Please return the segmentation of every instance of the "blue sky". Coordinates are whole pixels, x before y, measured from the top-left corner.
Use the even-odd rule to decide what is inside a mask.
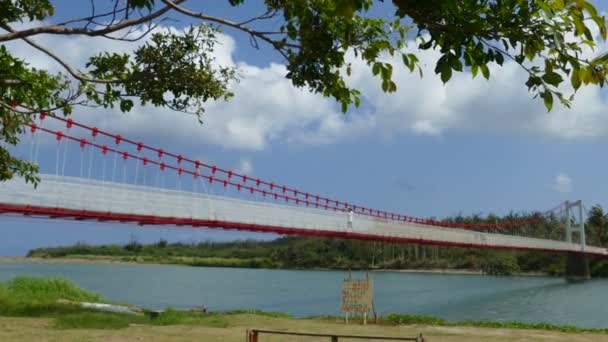
[[[608,185],[603,181],[608,164],[604,157],[608,120],[604,108],[605,90],[591,89],[581,91],[572,110],[557,108],[549,113],[524,90],[525,75],[514,65],[492,69],[493,80],[473,79],[467,74],[457,75],[445,88],[432,72],[433,52],[420,57],[429,69],[422,80],[402,70],[397,78],[398,94],[380,95],[379,84],[359,65],[351,82],[364,91],[364,104],[360,110],[351,110],[345,117],[333,101],[294,89],[282,77],[281,59],[269,49],[255,50],[249,45],[248,36],[227,30],[219,52],[218,61],[237,66],[243,71],[243,80],[235,86],[236,98],[229,103],[216,103],[208,107],[204,125],[198,126],[195,120],[157,109],[136,108],[133,113],[123,115],[111,111],[83,110],[74,115],[77,119],[180,153],[228,168],[243,169],[254,176],[365,205],[417,216],[436,216],[517,212],[547,209],[566,199],[582,199],[589,207],[594,204],[607,205]],[[246,238],[269,238],[273,236],[206,230],[202,232],[169,227],[160,229],[93,223],[80,223],[0,217],[0,225],[4,234],[0,247],[0,255],[22,254],[33,247],[81,242],[93,243],[126,242],[134,235],[139,241],[155,241],[162,237],[174,241],[220,240]],[[121,51],[128,48],[118,45],[105,45],[82,38],[38,37],[38,41],[49,46],[60,46],[66,58],[78,65],[94,49],[115,48]],[[261,11],[258,1],[236,11],[222,5],[207,9],[209,13],[238,19]],[[35,65],[44,61],[23,46],[12,46],[13,51]],[[59,13],[74,14],[67,1],[57,1]],[[392,11],[387,6],[373,10],[381,16]]]

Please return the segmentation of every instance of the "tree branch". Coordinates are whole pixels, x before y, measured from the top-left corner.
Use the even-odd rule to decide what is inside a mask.
[[[269,38],[263,33],[249,28],[245,26],[235,22],[224,19],[195,12],[178,5],[180,1],[162,0],[165,4],[178,12],[191,17],[200,19],[225,25],[247,33],[254,37],[258,38],[265,41],[274,47],[275,49],[280,50],[285,47],[300,48],[299,45],[290,43],[277,41]]]
[[[55,24],[55,26],[66,26],[66,25],[74,23],[83,21],[92,22],[94,19],[101,18],[112,15],[114,15],[123,11],[127,9],[126,8],[122,8],[120,9],[114,8],[114,10],[112,11],[100,14],[95,14],[97,15],[77,19],[73,19],[61,22]]]
[[[2,42],[20,39],[40,34],[82,35],[93,36],[101,36],[118,31],[125,28],[142,24],[155,19],[161,16],[171,10],[172,6],[165,6],[159,10],[148,15],[140,17],[136,19],[125,20],[113,25],[108,26],[102,29],[94,30],[83,28],[78,28],[64,27],[56,25],[50,25],[32,28],[19,31],[14,31],[7,34],[0,35],[0,42]],[[175,3],[171,2],[174,6],[187,0],[176,0]]]
[[[25,83],[25,82],[21,80],[11,79],[0,79],[0,86],[7,86],[20,85]]]
[[[92,79],[84,76],[74,69],[66,62],[60,57],[50,50],[41,46],[34,42],[29,38],[23,37],[21,39],[31,46],[40,51],[44,53],[53,59],[57,62],[73,77],[83,82],[101,83],[105,84],[110,83],[119,83],[122,81],[111,81],[95,79]],[[4,23],[0,23],[0,28],[1,28],[9,32],[15,32],[9,25]]]
[[[43,108],[36,108],[28,106],[24,104],[20,104],[20,106],[28,111],[19,110],[13,107],[7,103],[0,100],[0,107],[4,107],[9,110],[16,113],[24,115],[40,114],[38,113],[43,112],[51,112],[63,109],[63,105],[53,107]],[[81,105],[86,106],[86,100],[75,102],[76,99],[80,97],[81,93],[78,92],[71,95],[64,99],[66,103],[68,103],[71,105]]]
[[[146,36],[151,32],[158,27],[159,24],[170,18],[164,18],[159,21],[159,23],[149,23],[149,24],[143,33],[140,34],[133,38],[127,38],[135,31],[131,29],[129,29],[127,33],[124,34],[120,37],[115,37],[108,35],[103,35],[103,37],[112,40],[128,42],[135,42],[140,40]]]
[[[91,5],[91,9],[92,13],[91,14],[91,18],[94,18],[95,16],[95,0],[90,0]],[[85,26],[85,28],[89,28],[88,27],[94,20],[95,19],[90,19]]]
[[[245,21],[238,23],[238,25],[245,25],[258,20],[264,20],[273,18],[276,15],[277,11],[278,10],[270,10],[272,11],[268,11],[260,16],[254,17]]]

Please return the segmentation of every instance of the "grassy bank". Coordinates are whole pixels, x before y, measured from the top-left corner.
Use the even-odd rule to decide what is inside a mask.
[[[382,321],[401,325],[408,325],[412,324],[423,325],[451,327],[475,327],[490,328],[513,329],[543,330],[573,333],[590,332],[600,334],[608,334],[608,328],[596,328],[590,329],[573,326],[548,324],[549,323],[535,323],[519,322],[515,321],[511,322],[473,321],[450,321],[430,316],[391,314],[381,319]]]
[[[79,288],[69,281],[58,279],[42,279],[23,277],[18,277],[4,283],[0,283],[0,316],[11,317],[45,317],[54,319],[53,326],[60,329],[73,328],[96,328],[107,329],[124,328],[132,324],[168,325],[173,324],[190,324],[216,326],[226,326],[226,322],[218,315],[203,315],[172,310],[167,310],[156,319],[152,320],[146,315],[129,315],[95,311],[91,309],[83,308],[77,305],[64,303],[60,301],[109,303],[98,295]]]
[[[315,322],[336,323],[341,322],[341,318],[328,316],[299,319],[293,318],[286,314],[247,310],[203,314],[169,309],[156,318],[151,318],[147,312],[143,315],[128,315],[95,311],[75,305],[58,302],[58,300],[82,301],[104,303],[108,302],[98,295],[84,290],[65,280],[59,279],[43,279],[19,277],[4,283],[0,283],[0,316],[9,317],[34,317],[51,319],[50,328],[62,330],[69,329],[116,329],[125,328],[135,325],[163,326],[178,325],[198,326],[214,328],[228,328],[244,317],[263,317],[267,319],[278,319],[292,321],[297,325],[301,322]],[[608,336],[608,329],[586,329],[569,326],[561,326],[541,323],[537,324],[518,322],[475,322],[471,321],[453,322],[433,317],[392,314],[379,319],[376,325],[389,326],[414,325],[444,327],[471,327],[513,329],[529,329],[573,333],[590,333]]]

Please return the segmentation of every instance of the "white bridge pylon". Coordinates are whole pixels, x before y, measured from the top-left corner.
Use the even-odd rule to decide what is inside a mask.
[[[0,213],[29,215],[83,220],[87,219],[108,222],[133,222],[148,225],[178,225],[304,235],[347,238],[404,243],[413,243],[514,250],[534,250],[550,252],[580,252],[601,256],[608,256],[606,248],[587,246],[578,243],[481,232],[464,229],[432,226],[408,222],[399,222],[371,216],[355,215],[351,230],[347,223],[347,213],[343,212],[239,199],[223,196],[165,189],[64,176],[41,175],[41,181],[37,188],[19,178],[0,183]]]

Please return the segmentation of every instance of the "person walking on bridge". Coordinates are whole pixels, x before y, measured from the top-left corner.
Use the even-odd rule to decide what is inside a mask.
[[[347,231],[353,231],[353,224],[354,212],[352,208],[350,207],[349,207],[347,215]]]

